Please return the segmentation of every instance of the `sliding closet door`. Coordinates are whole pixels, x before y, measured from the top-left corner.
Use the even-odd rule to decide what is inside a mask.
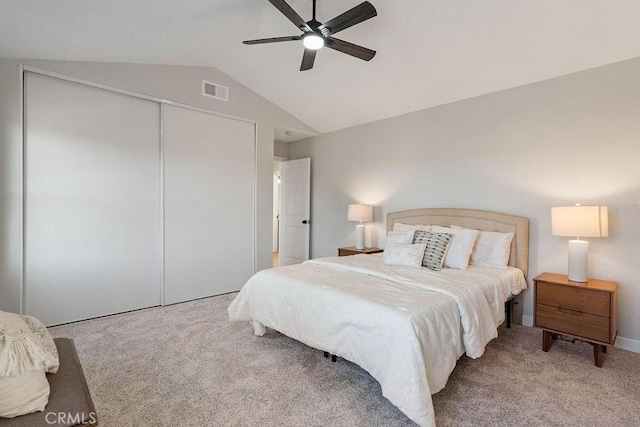
[[[163,121],[164,167],[164,279],[165,303],[172,303],[239,290],[254,271],[254,200],[255,124],[172,106],[164,106]]]
[[[25,73],[25,180],[24,184],[25,248],[24,304],[26,313],[38,317],[46,324],[55,324],[131,310],[160,304],[160,107],[157,103],[33,73]]]

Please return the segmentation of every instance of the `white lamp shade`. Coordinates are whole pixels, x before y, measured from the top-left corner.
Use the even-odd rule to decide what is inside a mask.
[[[567,207],[552,207],[552,234],[556,236],[575,237],[608,237],[608,210],[606,206],[571,206]]]
[[[356,204],[350,204],[348,207],[348,221],[372,221],[372,206],[368,205]]]

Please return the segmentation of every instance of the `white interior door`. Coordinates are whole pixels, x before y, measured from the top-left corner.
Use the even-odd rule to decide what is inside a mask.
[[[280,192],[280,225],[279,248],[279,266],[297,264],[309,259],[310,227],[311,222],[310,213],[310,158],[304,158],[290,161],[284,161],[280,163],[280,175],[281,179]]]
[[[24,311],[50,325],[126,311],[160,304],[160,107],[158,103],[59,79],[28,72],[25,76],[24,106],[25,110],[24,195]]]
[[[167,304],[235,291],[239,290],[254,273],[254,232],[255,138],[255,124],[178,107],[165,105],[163,112],[164,180],[164,302]]]

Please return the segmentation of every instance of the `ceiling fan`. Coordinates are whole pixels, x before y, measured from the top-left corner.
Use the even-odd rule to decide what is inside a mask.
[[[369,19],[377,16],[376,10],[372,4],[366,1],[323,24],[316,20],[316,0],[313,0],[313,18],[306,23],[284,0],[268,0],[273,5],[302,31],[303,35],[250,40],[242,42],[249,45],[278,42],[302,40],[305,48],[301,65],[300,71],[308,70],[313,67],[317,50],[324,46],[369,62],[375,55],[376,51],[332,37],[336,33]]]

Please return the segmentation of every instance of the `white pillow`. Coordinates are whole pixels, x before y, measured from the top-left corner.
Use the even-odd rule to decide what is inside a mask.
[[[426,247],[426,244],[404,244],[391,242],[385,248],[383,260],[385,264],[390,265],[398,266],[421,267]]]
[[[388,243],[396,243],[409,244],[413,243],[414,236],[415,232],[413,229],[409,231],[397,232],[389,232],[387,235],[385,245],[385,251]]]
[[[437,226],[432,226],[432,233],[445,233],[452,234],[453,237],[444,261],[444,266],[448,268],[466,270],[468,266],[470,257],[478,234],[478,230],[461,229]]]
[[[397,232],[414,231],[418,230],[427,231],[431,231],[432,226],[428,225],[424,225],[420,224],[416,225],[412,225],[396,222],[398,223],[394,223],[393,232]]]
[[[507,269],[510,255],[511,243],[515,233],[505,233],[497,232],[479,231],[470,259],[469,264],[479,266],[503,269]],[[462,227],[452,226],[452,228],[458,229],[462,229]]]
[[[50,391],[50,387],[44,370],[36,370],[13,376],[5,377],[0,378],[0,418],[12,418],[30,413],[44,410],[48,402]]]
[[[43,411],[48,401],[50,391],[49,384],[46,378],[45,372],[56,373],[59,366],[59,358],[55,344],[49,333],[41,322],[33,317],[0,311],[0,417],[9,418],[37,411]]]

